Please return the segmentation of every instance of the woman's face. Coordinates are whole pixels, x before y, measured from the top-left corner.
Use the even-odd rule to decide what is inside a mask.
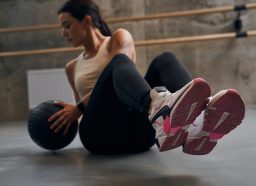
[[[60,13],[58,18],[59,18],[61,26],[61,33],[62,37],[66,38],[69,43],[73,46],[76,47],[81,45],[85,42],[86,38],[86,27],[84,21],[80,21],[74,17],[69,13]]]

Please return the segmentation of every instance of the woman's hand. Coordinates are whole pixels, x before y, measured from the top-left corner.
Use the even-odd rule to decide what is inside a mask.
[[[70,127],[82,114],[82,113],[76,106],[62,102],[56,102],[55,105],[63,107],[63,109],[57,112],[51,116],[48,120],[49,122],[53,122],[53,123],[50,128],[56,132],[56,133],[60,131],[63,127],[65,128],[64,131],[63,135],[66,135]]]

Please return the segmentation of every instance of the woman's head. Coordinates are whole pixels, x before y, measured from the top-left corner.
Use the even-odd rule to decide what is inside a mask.
[[[97,4],[96,4],[91,0],[69,0],[58,10],[58,15],[63,17],[64,14],[64,21],[68,19],[74,23],[78,22],[79,23],[83,22],[86,16],[90,16],[92,24],[94,27],[99,29],[101,33],[105,36],[111,36],[111,32],[107,25],[102,19],[101,17],[99,8]],[[62,26],[65,28],[65,24],[64,26],[62,22]]]

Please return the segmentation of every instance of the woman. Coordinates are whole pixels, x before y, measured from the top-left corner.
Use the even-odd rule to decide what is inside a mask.
[[[77,105],[73,105],[61,102],[55,103],[65,108],[49,118],[49,122],[53,122],[51,129],[58,132],[65,127],[64,135],[68,132],[70,125],[82,115],[82,120],[79,127],[80,138],[83,144],[90,152],[104,154],[129,153],[143,152],[149,149],[156,143],[160,151],[164,151],[183,146],[183,152],[191,154],[207,154],[213,149],[219,139],[241,123],[244,116],[244,104],[238,93],[232,89],[221,91],[209,101],[210,93],[210,88],[207,82],[200,78],[193,80],[187,71],[177,60],[172,53],[164,53],[156,57],[152,62],[144,79],[135,69],[136,55],[133,38],[127,30],[119,29],[112,34],[100,15],[99,8],[92,0],[68,0],[61,8],[58,13],[61,26],[61,34],[73,47],[84,46],[84,51],[76,58],[66,65],[66,73],[70,84],[73,90]],[[199,127],[192,124],[202,111],[204,119],[199,121]]]

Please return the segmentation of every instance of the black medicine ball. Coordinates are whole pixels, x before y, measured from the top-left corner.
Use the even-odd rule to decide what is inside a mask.
[[[54,114],[55,113],[62,109],[62,107],[56,106],[53,101],[47,101],[38,105],[38,106],[31,110],[28,120],[28,131],[31,138],[36,144],[43,148],[50,150],[57,150],[65,147],[72,142],[76,135],[78,126],[77,127],[77,122],[72,124],[68,132],[65,136],[63,135],[64,129],[64,128],[57,133],[50,129],[50,127],[53,122],[48,122],[48,118]]]

